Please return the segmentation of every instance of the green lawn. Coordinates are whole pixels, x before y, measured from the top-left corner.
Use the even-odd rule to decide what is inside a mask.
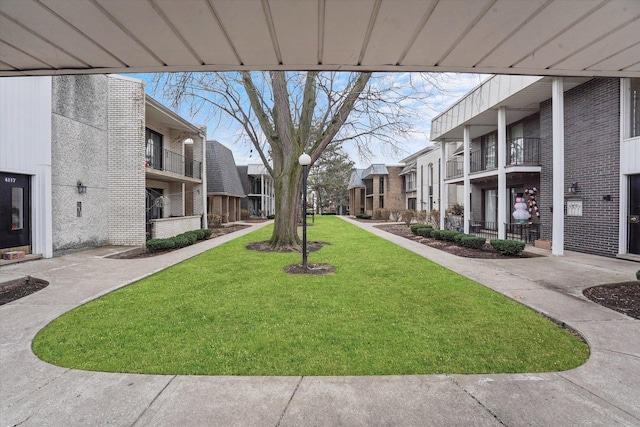
[[[271,227],[249,234],[66,313],[41,331],[34,340],[33,351],[42,359],[57,365],[86,370],[164,374],[243,375],[362,375],[528,372],[567,370],[586,362],[589,347],[537,313],[470,280],[334,217],[316,217],[315,225],[309,228],[309,239],[332,243],[309,255],[309,263],[330,263],[336,266],[336,274],[325,276],[287,275],[282,268],[300,261],[301,255],[249,251],[244,247],[250,242],[268,239]]]

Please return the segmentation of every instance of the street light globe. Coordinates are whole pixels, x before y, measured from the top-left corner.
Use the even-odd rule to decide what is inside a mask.
[[[310,165],[311,161],[311,157],[308,154],[304,153],[300,155],[298,160],[300,165],[305,166],[306,166]]]

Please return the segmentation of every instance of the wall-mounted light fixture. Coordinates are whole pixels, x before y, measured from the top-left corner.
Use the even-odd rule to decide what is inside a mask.
[[[83,194],[86,193],[87,187],[84,185],[83,185],[81,181],[77,181],[77,190],[79,194]]]
[[[569,186],[567,190],[569,192],[567,193],[574,194],[578,192],[578,184],[577,182],[573,182],[570,187]]]

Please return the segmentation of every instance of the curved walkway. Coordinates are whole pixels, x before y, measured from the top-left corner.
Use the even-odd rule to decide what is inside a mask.
[[[3,267],[0,272],[0,283],[28,275],[50,281],[50,285],[40,292],[0,307],[0,426],[45,426],[115,425],[120,426],[235,426],[326,426],[505,425],[509,426],[640,425],[640,322],[586,300],[581,293],[584,287],[633,279],[639,263],[568,252],[565,257],[544,257],[521,260],[481,260],[463,259],[374,228],[372,224],[350,221],[357,225],[523,303],[577,329],[588,340],[592,353],[587,363],[575,369],[559,373],[468,375],[338,377],[245,377],[118,374],[80,371],[53,366],[36,358],[29,345],[37,331],[64,312],[104,294],[265,225],[254,225],[250,228],[160,256],[142,259],[124,260],[104,258],[116,249],[104,248]]]

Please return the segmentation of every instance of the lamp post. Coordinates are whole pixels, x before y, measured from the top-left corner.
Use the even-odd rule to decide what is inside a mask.
[[[309,155],[304,153],[299,156],[299,164],[303,166],[303,189],[302,187],[303,195],[303,229],[302,252],[302,264],[304,269],[307,270],[307,225],[306,221],[307,195],[307,181],[308,167],[311,162],[311,159]]]

